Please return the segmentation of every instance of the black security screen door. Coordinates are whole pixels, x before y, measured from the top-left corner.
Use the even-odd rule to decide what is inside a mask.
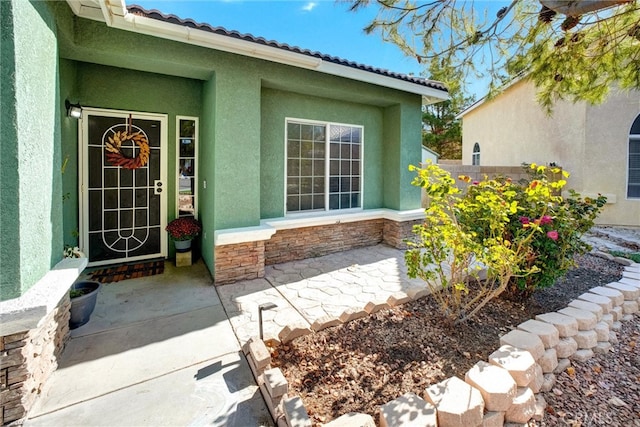
[[[83,111],[81,149],[82,166],[80,191],[82,204],[82,245],[91,265],[99,265],[162,257],[166,256],[166,187],[166,158],[164,147],[166,143],[166,116],[159,115],[86,109]]]

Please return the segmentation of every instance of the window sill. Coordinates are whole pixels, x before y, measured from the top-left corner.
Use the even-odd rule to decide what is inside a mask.
[[[244,243],[262,240],[269,240],[276,231],[281,230],[337,224],[380,219],[386,219],[398,222],[412,221],[424,218],[424,209],[418,209],[403,211],[399,211],[388,209],[377,209],[373,210],[359,210],[346,213],[324,212],[314,212],[291,215],[286,217],[261,220],[261,226],[219,230],[215,232],[215,246]]]

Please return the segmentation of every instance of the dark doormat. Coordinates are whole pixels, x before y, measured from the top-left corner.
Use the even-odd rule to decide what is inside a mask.
[[[164,260],[159,261],[155,261],[143,263],[129,264],[106,268],[97,270],[91,273],[91,279],[103,283],[117,282],[123,280],[149,276],[164,273]]]

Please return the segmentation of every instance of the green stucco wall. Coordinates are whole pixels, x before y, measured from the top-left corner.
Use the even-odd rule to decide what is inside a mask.
[[[298,94],[263,87],[262,93],[261,170],[261,218],[271,218],[284,216],[285,161],[284,157],[285,147],[285,118],[292,118],[360,125],[364,127],[364,141],[363,150],[364,154],[363,171],[364,184],[363,207],[367,209],[383,207],[383,109],[379,107]]]
[[[81,62],[61,60],[61,86],[72,102],[78,101],[83,105],[107,109],[168,114],[167,175],[167,200],[168,220],[174,219],[176,207],[176,115],[199,117],[201,113],[202,97],[202,81],[182,78]],[[62,129],[63,141],[62,149],[63,161],[67,160],[64,176],[65,212],[65,243],[77,245],[78,217],[78,165],[77,120],[64,117]]]
[[[2,64],[2,114],[1,139],[2,154],[0,158],[1,180],[1,225],[0,240],[1,261],[0,298],[4,300],[20,296],[48,272],[62,256],[62,201],[60,167],[60,141],[56,27],[47,5],[41,2],[3,1],[0,5],[2,32],[1,60]]]
[[[203,224],[202,254],[211,272],[214,266],[214,230],[258,225],[261,219],[284,215],[284,121],[287,117],[364,125],[364,208],[412,209],[420,206],[419,189],[411,187],[407,165],[420,160],[420,96],[307,70],[110,28],[103,23],[75,17],[65,2],[2,2],[2,95],[3,117],[2,196],[2,228],[19,230],[10,237],[1,232],[3,242],[17,238],[22,244],[18,255],[2,249],[3,295],[6,275],[14,296],[21,293],[59,259],[63,243],[76,244],[78,224],[78,122],[65,116],[64,99],[97,108],[168,114],[168,219],[173,217],[175,209],[175,115],[200,116],[199,165],[199,217]],[[22,221],[22,213],[37,212],[36,218]],[[5,83],[16,69],[15,79]]]

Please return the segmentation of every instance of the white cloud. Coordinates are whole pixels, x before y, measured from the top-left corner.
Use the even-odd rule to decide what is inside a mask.
[[[302,8],[303,11],[309,12],[313,10],[317,5],[317,3],[315,2],[307,2]]]

